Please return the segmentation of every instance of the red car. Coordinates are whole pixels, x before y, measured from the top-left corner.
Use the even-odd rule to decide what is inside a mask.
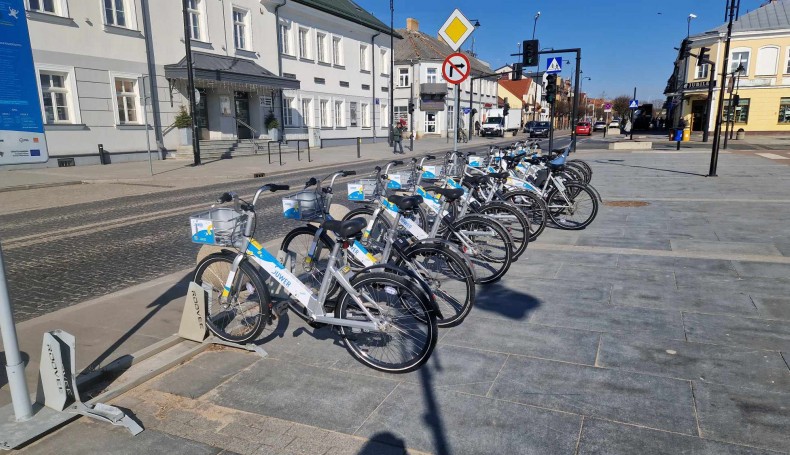
[[[592,127],[590,123],[588,122],[579,122],[576,126],[576,135],[584,135],[591,136],[592,134]]]

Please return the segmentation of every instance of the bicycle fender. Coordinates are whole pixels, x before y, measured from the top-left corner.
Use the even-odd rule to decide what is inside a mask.
[[[455,253],[464,260],[471,271],[472,275],[473,281],[477,282],[476,270],[473,264],[467,255],[456,245],[446,239],[436,238],[430,238],[422,240],[416,241],[409,246],[403,253],[408,254],[414,249],[426,244],[436,248],[446,249]]]
[[[436,314],[438,319],[445,319],[442,314],[436,301],[433,293],[424,280],[409,270],[387,263],[378,263],[355,272],[349,281],[352,281],[363,273],[370,272],[379,269],[390,272],[394,274],[411,278],[419,285],[419,289],[429,303],[430,307]]]

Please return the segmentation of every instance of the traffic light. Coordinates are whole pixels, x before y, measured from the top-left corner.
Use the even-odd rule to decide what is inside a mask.
[[[551,104],[555,103],[556,98],[557,88],[557,78],[556,74],[549,74],[546,78],[546,101]]]
[[[503,116],[507,116],[509,111],[510,107],[509,103],[506,102],[503,107]]]
[[[412,115],[415,109],[415,105],[411,100],[408,104],[408,113]]]
[[[522,48],[523,49],[522,60],[523,66],[527,67],[531,67],[538,66],[539,62],[538,63],[539,41],[537,40],[524,40]]]
[[[511,80],[521,80],[522,78],[523,71],[523,67],[522,63],[514,63],[513,68],[511,76]]]
[[[710,58],[709,56],[710,48],[705,47],[701,47],[699,51],[698,61],[698,65],[701,65],[709,62]]]

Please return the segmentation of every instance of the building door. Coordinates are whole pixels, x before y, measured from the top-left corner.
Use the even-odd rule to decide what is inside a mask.
[[[692,102],[692,131],[702,131],[705,127],[705,115],[707,100],[696,100]]]
[[[235,101],[235,110],[237,122],[237,139],[248,139],[252,138],[252,131],[245,125],[249,125],[250,119],[249,92],[240,92],[236,91],[234,95]]]
[[[196,118],[196,122],[199,129],[199,140],[206,140],[210,139],[210,132],[208,118],[208,109],[207,105],[208,95],[206,89],[199,88],[195,90],[199,93],[200,98],[197,104],[196,109],[197,114]]]
[[[437,113],[434,111],[426,111],[425,114],[425,133],[436,133],[436,117]]]

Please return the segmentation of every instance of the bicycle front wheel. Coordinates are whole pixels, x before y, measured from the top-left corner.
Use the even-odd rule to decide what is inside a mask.
[[[598,200],[591,190],[585,185],[573,182],[568,182],[564,184],[566,190],[560,191],[555,188],[547,195],[547,212],[553,223],[562,229],[571,230],[580,230],[591,224],[598,212]]]
[[[510,267],[513,255],[511,238],[507,232],[499,223],[482,215],[468,215],[455,222],[445,235],[447,239],[458,245],[464,253],[468,255],[475,268],[478,284],[487,284],[495,282],[502,278]]]
[[[437,342],[438,332],[435,312],[431,309],[419,290],[402,277],[387,272],[373,272],[358,275],[352,282],[353,289],[358,292],[365,308],[374,318],[382,323],[382,330],[370,330],[351,328],[340,325],[339,330],[351,355],[363,364],[376,370],[392,373],[406,373],[418,368],[428,360]],[[372,322],[362,308],[349,293],[345,293],[335,311],[335,317],[348,320]]]
[[[316,236],[317,230],[316,226],[309,225],[299,227],[288,233],[282,242],[280,250],[285,253],[285,264],[297,278],[310,288],[317,294],[321,286],[334,243],[324,231],[320,236]],[[328,295],[332,295],[338,287],[337,283],[333,281]],[[312,254],[309,252],[315,241],[315,247]]]
[[[210,331],[221,339],[236,343],[244,343],[254,340],[260,333],[269,317],[271,299],[268,291],[256,269],[245,260],[240,263],[231,286],[225,296],[225,286],[236,256],[228,254],[218,253],[206,257],[197,265],[194,282],[202,286],[207,295],[205,314],[206,323]]]
[[[513,241],[513,261],[517,260],[524,252],[527,248],[530,236],[530,231],[529,222],[523,212],[516,207],[510,204],[502,202],[491,202],[484,205],[479,209],[479,213],[490,217],[501,224],[509,233]]]
[[[546,207],[544,202],[536,193],[525,190],[514,190],[506,193],[503,197],[505,201],[512,204],[521,210],[526,216],[530,226],[530,234],[529,241],[535,241],[545,228],[547,221]]]

